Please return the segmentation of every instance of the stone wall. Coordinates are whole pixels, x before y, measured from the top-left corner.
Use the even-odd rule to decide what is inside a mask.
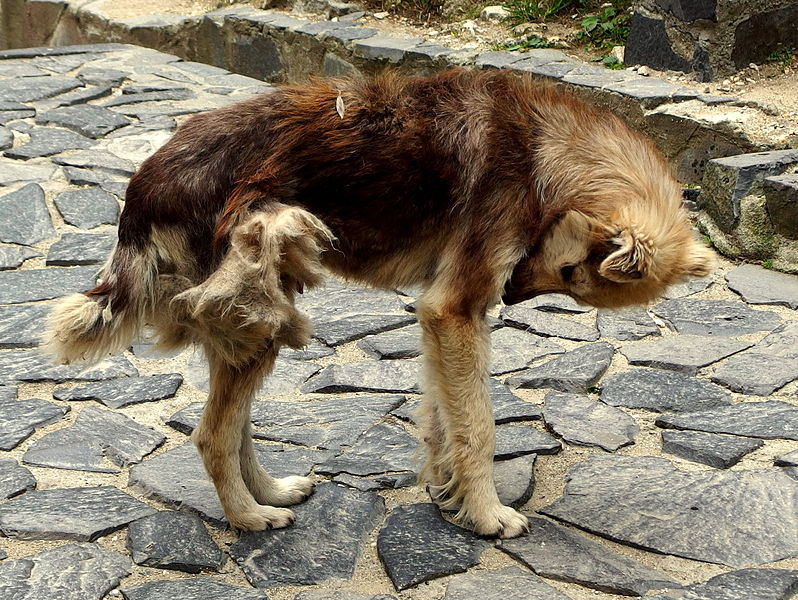
[[[790,0],[640,0],[635,6],[625,57],[627,63],[647,65],[654,68],[692,72],[699,81],[709,81],[729,74],[752,63],[762,63],[770,51],[798,47],[798,3]]]

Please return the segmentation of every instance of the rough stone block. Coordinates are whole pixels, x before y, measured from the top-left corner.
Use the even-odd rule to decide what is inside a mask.
[[[363,40],[356,41],[354,45],[355,54],[367,59],[377,60],[381,60],[396,64],[402,61],[405,57],[407,50],[416,46],[424,42],[423,38],[397,38],[381,35],[377,35]]]
[[[775,231],[788,238],[798,241],[798,172],[786,175],[769,177],[764,180],[767,211]]]
[[[665,28],[665,22],[661,19],[648,17],[636,12],[632,16],[629,35],[625,49],[625,62],[632,65],[637,64],[644,64],[655,68],[682,71],[690,71],[690,62],[673,50]]]

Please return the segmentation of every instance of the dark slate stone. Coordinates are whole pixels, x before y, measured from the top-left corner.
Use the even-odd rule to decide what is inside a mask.
[[[741,295],[746,302],[753,304],[771,304],[787,306],[794,309],[798,308],[798,277],[765,269],[757,265],[747,264],[735,268],[725,275],[730,289]]]
[[[353,476],[347,473],[341,473],[333,477],[332,481],[362,491],[375,491],[383,489],[397,489],[410,486],[415,485],[417,478],[416,474],[410,471],[406,472],[387,474],[365,477],[359,477]]]
[[[780,317],[773,312],[754,310],[741,302],[732,302],[720,300],[687,299],[666,300],[653,308],[653,312],[663,319],[671,328],[682,334],[733,337],[764,331],[770,331],[781,323]]]
[[[420,363],[408,360],[386,360],[384,361],[366,361],[325,367],[320,373],[306,382],[300,389],[304,393],[335,393],[364,391],[379,392],[401,392],[410,393],[420,391]]]
[[[363,546],[374,528],[383,518],[385,509],[383,499],[372,493],[364,493],[331,484],[317,486],[315,493],[305,502],[292,508],[297,516],[296,524],[288,528],[256,532],[244,532],[230,548],[230,553],[243,570],[250,582],[257,587],[268,588],[286,585],[308,585],[322,583],[333,578],[351,579]]]
[[[781,357],[771,354],[758,352],[756,346],[751,350],[731,357],[718,365],[711,377],[712,381],[723,385],[736,392],[752,395],[766,396],[790,382],[798,378],[798,356],[786,357]]]
[[[555,454],[561,450],[560,442],[551,436],[529,425],[522,425],[505,424],[496,427],[496,446],[494,460],[504,460],[510,458],[515,458],[530,454]]]
[[[735,29],[733,47],[731,53],[731,58],[738,70],[753,62],[762,63],[774,48],[792,48],[798,45],[798,8],[791,1],[783,6],[777,6],[772,10],[761,10],[774,5],[764,5],[747,13],[748,17],[738,24]]]
[[[663,70],[692,71],[690,62],[673,51],[665,27],[664,21],[660,19],[647,17],[636,11],[632,16],[629,35],[626,44],[625,64],[640,64]]]
[[[597,317],[597,326],[602,337],[607,337],[623,341],[635,341],[653,335],[660,335],[659,328],[644,308],[635,307],[613,310],[599,310]]]
[[[56,598],[66,600],[100,600],[107,597],[107,593],[117,586],[121,579],[131,573],[131,560],[119,553],[108,551],[94,543],[77,543],[64,545],[20,559],[0,564],[0,588],[5,598],[17,600],[44,600]]]
[[[345,44],[357,40],[369,38],[378,33],[377,29],[365,27],[357,27],[347,26],[322,34],[322,39],[329,37]],[[346,26],[347,22],[341,21]]]
[[[111,180],[111,175],[103,171],[99,170],[87,169],[65,166],[63,170],[69,183],[81,186],[95,186],[100,185]]]
[[[9,186],[16,183],[39,182],[43,182],[49,180],[55,170],[55,166],[49,163],[30,164],[11,161],[2,161],[0,164],[0,185],[5,186]]]
[[[6,394],[0,395],[0,450],[11,450],[31,435],[35,429],[60,420],[67,411],[67,407],[60,406],[37,398],[21,399],[16,399],[15,395]]]
[[[372,60],[382,60],[392,63],[399,63],[404,59],[407,51],[424,42],[423,38],[397,38],[379,34],[366,39],[358,40],[354,43],[354,50],[356,54],[364,58]]]
[[[176,100],[184,100],[196,97],[196,94],[192,90],[182,87],[177,87],[157,90],[141,91],[137,91],[134,86],[129,86],[123,89],[123,94],[107,101],[102,105],[107,107],[155,101]]]
[[[736,464],[747,454],[763,446],[764,442],[758,439],[720,435],[711,433],[692,431],[662,431],[662,448],[664,452],[692,461],[723,469],[728,468]]]
[[[764,180],[767,212],[774,229],[777,233],[794,240],[798,238],[798,173],[786,173],[788,174],[768,177]]]
[[[714,407],[731,404],[730,394],[721,388],[695,377],[676,372],[657,369],[637,368],[609,375],[602,383],[601,400],[612,406],[623,406],[629,408],[641,408],[658,412],[692,412]]]
[[[79,80],[69,77],[42,76],[42,77],[17,78],[0,81],[0,101],[19,102],[30,102],[44,99],[64,93],[83,85]]]
[[[0,77],[4,78],[38,77],[47,75],[48,74],[36,67],[29,61],[2,61],[0,64]]]
[[[744,569],[718,575],[705,582],[687,586],[683,592],[668,592],[647,597],[648,600],[789,600],[798,588],[798,570],[771,569]]]
[[[11,130],[4,127],[0,127],[0,149],[4,150],[12,147],[14,140],[14,136]]]
[[[558,591],[533,574],[514,566],[492,571],[476,572],[455,576],[449,583],[443,600],[473,600],[477,598],[484,600],[570,600],[570,597]]]
[[[104,150],[86,150],[86,151],[71,153],[63,156],[53,157],[53,163],[80,168],[97,169],[124,176],[130,176],[135,172],[136,168],[134,164],[130,161]]]
[[[489,545],[475,535],[444,520],[437,506],[429,503],[398,507],[394,509],[377,538],[377,551],[387,573],[397,590],[401,591],[438,577],[464,572],[479,562],[480,555]]]
[[[494,419],[496,424],[502,424],[512,422],[539,420],[542,416],[541,407],[529,402],[527,402],[512,393],[508,387],[493,379],[489,379],[488,382],[489,391],[493,406]]]
[[[795,450],[777,458],[775,461],[775,466],[790,467],[798,467],[798,450]]]
[[[379,359],[397,359],[418,357],[421,353],[421,325],[414,325],[366,337],[357,342],[357,346],[369,355]]]
[[[153,581],[130,588],[122,589],[122,596],[127,600],[162,600],[166,599],[175,600],[267,600],[266,594],[258,590],[226,584],[207,577],[199,577],[172,581]]]
[[[116,234],[94,234],[72,233],[63,233],[61,238],[50,247],[45,264],[57,266],[69,266],[99,264],[103,264],[113,249],[117,238]]]
[[[516,508],[520,507],[530,500],[534,491],[535,480],[534,469],[537,455],[531,454],[508,460],[496,461],[493,466],[494,480],[501,503]]]
[[[114,465],[125,466],[140,462],[142,458],[161,445],[167,439],[162,434],[138,423],[124,414],[89,406],[81,411],[73,425],[48,433],[31,444],[23,456],[23,463],[43,467],[102,472],[120,472]]]
[[[385,594],[380,594],[374,595],[368,594],[364,594],[347,590],[335,589],[313,589],[300,592],[293,600],[396,600],[396,596]]]
[[[85,67],[78,72],[76,76],[86,84],[102,86],[105,85],[117,86],[128,77],[131,73],[127,71],[115,69],[110,69],[94,67]]]
[[[3,560],[7,558],[8,556],[6,552],[4,550],[0,549],[0,560]],[[2,576],[0,573],[0,578],[1,580]]]
[[[750,347],[752,343],[732,339],[687,335],[677,335],[650,342],[639,342],[622,346],[621,351],[626,357],[631,365],[647,366],[676,371],[688,374],[694,374],[701,368]]]
[[[606,89],[617,92],[635,99],[647,108],[652,108],[666,102],[685,100],[697,97],[698,92],[691,88],[682,88],[661,79],[646,77],[640,77],[606,85]]]
[[[88,188],[63,192],[57,196],[54,201],[56,206],[66,222],[82,229],[90,229],[102,224],[116,224],[119,217],[120,210],[115,196],[97,188]]]
[[[30,63],[38,67],[56,73],[62,74],[73,70],[92,60],[99,58],[96,54],[90,53],[79,53],[75,54],[71,54],[47,56],[38,56],[32,59]]]
[[[557,337],[581,341],[594,341],[598,339],[599,333],[595,326],[588,326],[573,320],[557,316],[547,312],[520,305],[504,307],[501,312],[501,318],[509,325],[548,337]]]
[[[747,402],[695,412],[676,415],[661,415],[656,422],[657,426],[672,429],[684,429],[768,439],[789,439],[798,440],[798,407],[775,399],[762,402]]]
[[[130,52],[130,46],[124,44],[114,43],[105,43],[101,44],[87,44],[53,47],[35,47],[12,49],[4,50],[0,51],[0,59],[33,58],[43,56],[56,56],[87,53],[102,53],[126,50]]]
[[[135,377],[131,377],[94,383],[76,387],[64,387],[56,388],[53,392],[53,399],[65,401],[80,401],[93,400],[101,403],[111,408],[119,408],[133,404],[155,401],[173,397],[183,380],[182,376],[176,373]]]
[[[580,305],[572,297],[561,294],[544,294],[515,305],[518,307],[533,308],[541,311],[566,314],[581,314],[593,311],[593,307]]]
[[[333,346],[343,344],[365,336],[391,330],[408,325],[416,321],[416,317],[407,313],[402,314],[362,315],[355,315],[342,319],[331,321],[322,321],[314,324],[313,336],[324,343]]]
[[[334,355],[335,350],[315,340],[311,340],[304,348],[298,350],[294,349],[286,348],[281,349],[279,357],[290,360],[313,360]]]
[[[359,437],[350,448],[339,456],[332,458],[317,466],[316,473],[328,474],[348,473],[352,475],[365,476],[390,472],[412,471],[415,466],[414,457],[418,443],[401,425],[390,423],[381,423],[370,428]]]
[[[716,20],[716,4],[717,0],[656,0],[656,3],[664,9],[668,11],[682,21],[694,21],[700,19]]]
[[[40,110],[87,103],[92,100],[105,97],[111,94],[114,88],[110,85],[102,85],[100,86],[91,86],[77,89],[51,99],[46,100],[41,103]]]
[[[529,388],[552,388],[566,392],[584,392],[597,381],[610,365],[614,351],[612,345],[606,342],[597,342],[578,347],[539,366],[533,367],[507,379],[506,383],[512,387]]]
[[[634,419],[619,409],[577,394],[552,393],[545,396],[544,417],[547,427],[569,443],[588,446],[597,446],[609,451],[614,451],[624,446],[633,444],[639,428]]]
[[[681,587],[680,584],[661,573],[657,572],[634,560],[613,552],[604,546],[576,532],[547,520],[533,517],[529,519],[529,533],[517,539],[502,540],[501,549],[520,561],[539,575],[581,585],[613,594],[642,596],[652,590]]]
[[[63,540],[92,541],[156,511],[113,486],[101,486],[90,488],[69,488],[31,491],[21,496],[0,504],[0,532],[9,537],[25,540]]]
[[[12,459],[0,459],[0,501],[17,496],[36,487],[37,483],[31,472]]]
[[[12,121],[19,119],[29,118],[35,116],[35,109],[19,102],[14,102],[0,101],[0,125],[4,125]]]
[[[22,305],[0,306],[0,348],[28,348],[37,346],[43,333],[44,321],[46,317],[52,309],[52,305],[31,304],[33,305]]]
[[[21,350],[9,352],[0,353],[0,385],[12,384],[18,381],[28,382],[49,381],[61,382],[69,380],[88,381],[97,381],[119,377],[138,375],[137,369],[123,356],[111,357],[95,365],[55,365],[49,357],[35,350]]]
[[[564,353],[565,349],[555,342],[547,338],[529,333],[510,327],[504,327],[491,333],[491,366],[490,371],[492,375],[499,375],[525,368],[534,361],[545,356]]]
[[[475,62],[476,66],[482,67],[499,68],[504,68],[523,59],[523,55],[514,54],[504,51],[490,51],[479,54]]]
[[[767,563],[798,555],[798,483],[779,469],[712,471],[682,471],[665,458],[612,455],[595,455],[569,469],[564,497],[539,511],[614,540],[663,553],[736,567]]]
[[[100,106],[83,104],[76,106],[63,107],[37,114],[36,122],[40,124],[54,124],[67,128],[94,139],[101,137],[119,128],[131,123],[130,119],[122,115]]]
[[[5,218],[0,221],[0,241],[29,245],[55,237],[55,231],[53,227],[48,209],[45,203],[43,190],[37,183],[31,183],[18,190],[0,197],[0,214],[7,215],[14,215],[14,218]]]
[[[9,247],[0,247],[0,271],[14,269],[20,266],[25,261],[30,258],[41,255],[39,253],[29,248],[15,247],[7,246]]]
[[[211,537],[200,519],[191,513],[172,511],[162,511],[133,522],[128,527],[126,546],[134,562],[141,565],[157,568],[176,570],[192,573],[198,573],[202,570],[219,570],[224,562],[224,555]]]

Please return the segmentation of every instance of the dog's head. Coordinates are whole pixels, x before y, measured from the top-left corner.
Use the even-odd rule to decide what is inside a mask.
[[[685,214],[681,210],[672,212],[667,218],[628,206],[604,221],[577,211],[569,211],[554,225],[533,252],[517,264],[505,286],[503,300],[507,304],[514,304],[544,293],[565,293],[581,303],[603,308],[612,308],[648,302],[660,296],[667,287],[689,276],[704,276],[710,273],[714,264],[713,253],[694,237]]]

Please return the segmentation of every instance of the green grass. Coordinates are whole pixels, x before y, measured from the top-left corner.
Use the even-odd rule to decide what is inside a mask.
[[[526,41],[507,44],[495,44],[490,50],[499,51],[503,50],[510,51],[522,51],[537,48],[546,48],[550,46],[549,42],[546,40],[537,36],[532,36]]]
[[[548,20],[567,11],[571,12],[585,7],[587,0],[508,0],[502,5],[510,12],[509,21],[514,24],[529,22],[540,22]]]
[[[630,14],[625,10],[620,10],[613,6],[604,6],[600,12],[583,18],[581,24],[581,30],[576,36],[581,39],[596,47],[607,48],[618,45],[624,45],[629,34]]]
[[[772,51],[766,55],[766,61],[770,63],[778,63],[778,64],[782,70],[788,67],[792,66],[798,56],[798,50],[791,48],[783,48],[781,49]]]
[[[774,268],[773,259],[769,258],[761,261],[761,265],[764,269],[773,270]]]

